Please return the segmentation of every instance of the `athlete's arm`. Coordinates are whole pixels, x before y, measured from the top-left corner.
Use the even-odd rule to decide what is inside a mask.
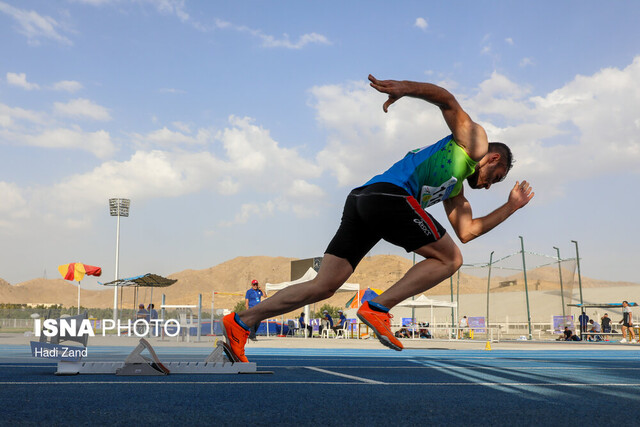
[[[473,218],[471,205],[464,196],[463,188],[457,196],[444,200],[443,204],[449,220],[456,234],[462,243],[466,243],[486,233],[504,221],[516,211],[526,205],[534,195],[532,189],[525,180],[521,183],[517,182],[511,191],[507,202],[486,216],[478,218]]]
[[[378,80],[369,74],[370,85],[376,90],[389,96],[383,107],[384,112],[388,112],[388,107],[400,98],[407,96],[421,99],[439,107],[447,124],[451,131],[456,142],[463,147],[469,156],[475,161],[479,161],[488,151],[488,140],[484,128],[471,120],[469,116],[462,108],[453,95],[445,89],[433,84],[408,81]]]

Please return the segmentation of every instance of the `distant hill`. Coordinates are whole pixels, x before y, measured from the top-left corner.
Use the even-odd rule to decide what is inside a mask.
[[[279,283],[290,279],[290,263],[295,258],[256,256],[252,257],[238,257],[210,268],[199,270],[185,270],[168,276],[178,280],[173,286],[153,290],[153,300],[158,308],[161,301],[161,295],[165,293],[167,304],[197,304],[198,294],[202,294],[204,308],[210,308],[213,292],[220,292],[214,296],[215,308],[232,308],[237,302],[242,301],[252,279],[257,279],[263,287],[266,282]],[[34,279],[13,286],[0,278],[0,303],[51,303],[73,306],[77,304],[77,285],[62,279]],[[404,275],[412,265],[411,261],[403,257],[390,255],[378,255],[364,258],[348,282],[361,284],[362,288],[370,287],[386,290]],[[527,272],[529,291],[559,289],[557,270],[549,266]],[[101,291],[81,290],[81,304],[86,307],[109,308],[113,306],[113,291],[111,287]],[[491,292],[524,291],[524,279],[522,273],[492,280]],[[486,279],[473,276],[461,272],[459,285],[461,294],[486,292]],[[632,285],[635,283],[600,281],[582,277],[583,288]],[[428,291],[427,295],[449,295],[451,282],[448,279]],[[333,305],[342,307],[354,294],[337,293],[327,302]],[[134,308],[133,289],[125,287],[122,298],[124,308]],[[151,292],[149,288],[139,288],[139,300],[149,302]],[[577,287],[577,278],[563,277],[564,285]],[[458,286],[457,274],[454,278],[454,293]],[[507,286],[500,286],[500,282],[509,282]]]

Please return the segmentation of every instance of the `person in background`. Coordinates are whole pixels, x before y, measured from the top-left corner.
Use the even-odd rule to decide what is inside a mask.
[[[587,331],[587,327],[589,320],[589,316],[584,312],[582,312],[578,319],[580,324],[580,328],[581,332],[585,332]]]
[[[467,316],[463,316],[460,320],[459,324],[459,328],[458,335],[459,339],[465,338],[464,337],[464,333],[463,328],[468,328],[468,321]]]
[[[632,312],[629,306],[628,301],[623,301],[622,306],[623,304],[623,319],[618,323],[622,325],[622,333],[623,337],[620,342],[625,344],[627,341],[627,332],[630,336],[631,340],[630,342],[633,343],[637,342],[633,328],[633,323]]]
[[[246,291],[245,298],[245,306],[247,310],[255,306],[260,303],[263,297],[266,298],[267,294],[261,290],[258,281],[254,279],[251,284],[251,288]],[[261,322],[259,322],[251,326],[249,337],[252,341],[257,341],[256,334]]]
[[[156,310],[155,311],[155,306],[153,303],[148,305],[148,311],[150,316],[150,320],[154,320],[158,319],[158,314]]]
[[[333,320],[331,316],[327,310],[323,310],[323,316],[320,327],[320,335],[322,335],[322,331],[326,328],[334,329],[333,328]]]
[[[601,322],[602,332],[606,333],[610,333],[611,331],[611,319],[609,318],[607,313],[606,312],[602,318],[601,317]]]
[[[348,320],[344,314],[343,310],[338,310],[339,318],[338,322],[333,328],[334,332],[335,332],[339,329],[345,329],[347,322],[348,324]]]
[[[305,332],[306,336],[312,337],[313,335],[313,328],[311,325],[307,325],[305,321],[305,313],[301,312],[299,319],[299,328],[306,331]]]
[[[149,312],[145,309],[144,304],[139,304],[139,308],[136,314],[136,320],[143,319],[148,320]]]
[[[592,341],[602,341],[602,337],[597,334],[601,332],[601,326],[598,322],[594,322],[594,320],[590,318],[589,323],[589,332],[594,333],[592,334],[594,335],[590,334],[587,336],[587,340]]]

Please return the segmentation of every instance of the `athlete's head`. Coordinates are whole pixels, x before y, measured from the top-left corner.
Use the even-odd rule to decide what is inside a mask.
[[[513,157],[511,151],[508,146],[503,143],[497,142],[490,142],[488,152],[483,158],[476,167],[476,171],[466,179],[471,188],[476,189],[483,188],[488,189],[493,184],[503,180],[513,166]]]

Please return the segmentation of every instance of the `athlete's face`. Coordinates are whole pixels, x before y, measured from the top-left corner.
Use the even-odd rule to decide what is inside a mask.
[[[491,160],[488,163],[481,167],[477,167],[475,172],[466,179],[470,187],[474,189],[478,189],[482,188],[489,189],[493,184],[501,181],[505,178],[507,171],[505,166],[499,159],[495,161]]]

